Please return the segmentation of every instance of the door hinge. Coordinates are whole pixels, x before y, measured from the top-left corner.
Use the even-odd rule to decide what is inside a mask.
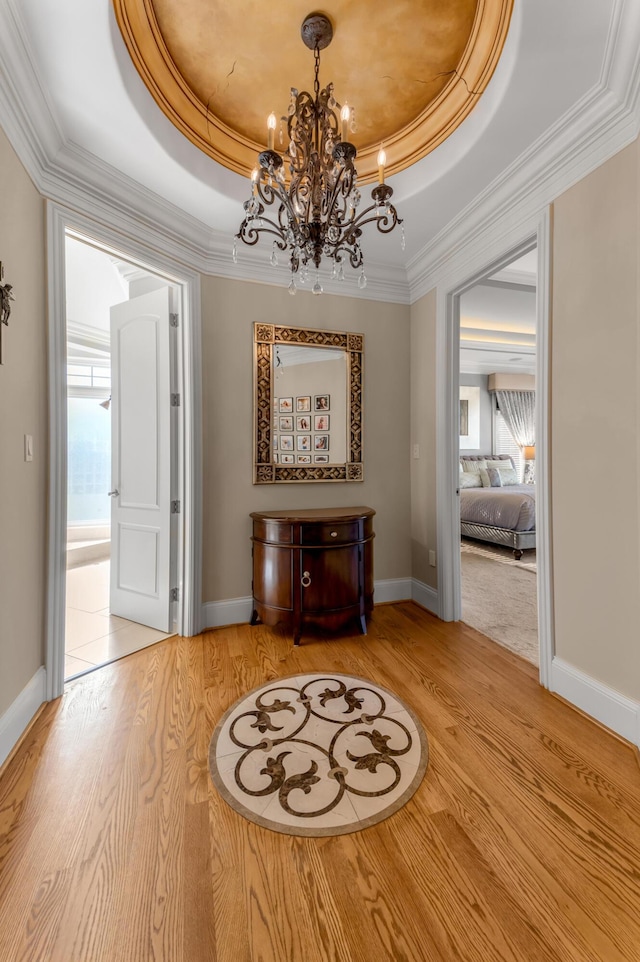
[[[178,313],[169,313],[170,326],[176,328],[179,326],[179,317]]]
[[[180,394],[178,393],[172,393],[171,396],[171,405],[172,407],[176,407],[180,406]]]
[[[173,602],[177,602],[179,599],[179,590],[176,586],[170,590],[170,601]]]
[[[171,502],[171,513],[174,514],[179,514],[180,512],[180,500],[174,500],[172,501]]]

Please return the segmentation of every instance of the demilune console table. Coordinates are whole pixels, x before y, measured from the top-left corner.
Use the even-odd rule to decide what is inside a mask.
[[[299,645],[303,623],[313,623],[334,631],[357,616],[363,635],[367,632],[367,619],[373,610],[373,509],[364,507],[258,512],[250,514],[253,521],[253,609],[251,625],[261,622],[270,625],[285,623],[293,630],[294,644]]]

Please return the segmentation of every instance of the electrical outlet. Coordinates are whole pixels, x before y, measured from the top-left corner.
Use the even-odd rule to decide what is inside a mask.
[[[429,550],[428,554],[429,564],[431,566],[435,567],[436,565],[436,554],[435,550]]]
[[[419,459],[420,455],[419,450],[419,445],[417,444],[413,444],[413,459]]]

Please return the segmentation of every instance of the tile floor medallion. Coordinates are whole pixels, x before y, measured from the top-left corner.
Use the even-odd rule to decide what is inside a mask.
[[[224,714],[211,739],[208,762],[213,781],[225,801],[245,818],[267,828],[291,835],[320,836],[348,834],[378,823],[402,807],[417,790],[428,764],[428,744],[425,732],[415,714],[393,694],[367,680],[340,674],[308,674],[273,680],[241,698]]]

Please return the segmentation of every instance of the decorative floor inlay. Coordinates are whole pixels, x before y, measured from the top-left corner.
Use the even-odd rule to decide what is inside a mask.
[[[416,715],[393,694],[368,680],[340,674],[308,674],[273,680],[240,699],[224,714],[212,737],[208,761],[214,783],[226,802],[244,817],[264,827],[287,834],[310,836],[338,835],[357,831],[383,820],[404,805],[418,788],[428,764],[428,740]]]

